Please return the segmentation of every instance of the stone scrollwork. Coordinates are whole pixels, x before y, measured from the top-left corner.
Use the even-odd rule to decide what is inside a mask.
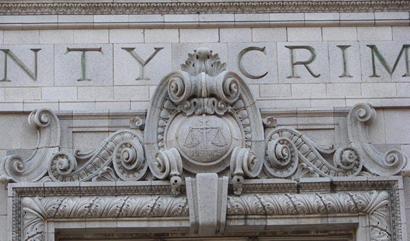
[[[348,115],[348,135],[353,147],[355,147],[365,166],[369,171],[377,175],[386,176],[394,175],[401,171],[407,162],[407,158],[405,154],[395,148],[383,153],[379,151],[370,143],[367,129],[369,124],[376,116],[376,112],[374,108],[368,104],[356,104],[350,111]]]
[[[169,160],[181,160],[177,166],[186,171],[193,174],[207,172],[214,172],[219,173],[230,168],[232,176],[243,177],[256,177],[262,169],[263,156],[263,129],[261,117],[251,93],[244,81],[234,73],[225,71],[225,64],[221,62],[218,55],[205,48],[200,48],[188,55],[188,59],[181,67],[181,71],[174,72],[164,78],[159,85],[154,95],[147,117],[144,139],[149,166],[155,177],[162,179],[166,176],[171,177],[165,167]]]
[[[273,130],[268,137],[267,141],[266,154],[265,169],[268,174],[274,177],[280,178],[297,177],[304,176],[304,172],[300,169],[306,169],[319,176],[329,177],[334,176],[354,176],[359,174],[363,166],[356,149],[352,147],[342,148],[337,149],[334,154],[334,164],[331,163],[322,156],[322,150],[316,146],[314,142],[296,130],[293,129],[280,127]]]
[[[38,109],[30,113],[28,120],[29,125],[37,131],[37,143],[31,155],[26,159],[22,158],[19,154],[10,155],[5,157],[1,163],[0,172],[4,178],[18,182],[27,181],[36,181],[42,178],[47,171],[48,161],[53,154],[58,151],[60,144],[60,126],[58,118],[53,112],[47,109]]]
[[[98,175],[104,175],[104,179],[113,179],[112,170],[109,166],[112,165],[120,180],[128,181],[139,180],[146,174],[147,166],[143,147],[140,138],[137,133],[130,130],[119,130],[110,136],[93,152],[82,154],[78,152],[74,155],[64,152],[57,152],[52,156],[48,170],[48,175],[55,181],[80,181],[99,180]],[[77,166],[77,160],[87,161],[80,167]]]

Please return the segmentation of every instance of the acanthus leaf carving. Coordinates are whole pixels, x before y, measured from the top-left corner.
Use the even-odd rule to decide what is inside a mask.
[[[184,217],[188,216],[188,206],[186,197],[143,195],[136,196],[121,196],[117,197],[111,196],[89,196],[79,197],[75,196],[51,197],[25,197],[22,199],[23,217],[23,241],[44,241],[45,229],[45,221],[48,219],[75,219],[98,218],[127,218],[131,217],[135,218],[158,217]]]
[[[353,214],[360,214],[368,216],[370,221],[370,240],[379,241],[391,241],[392,234],[391,231],[389,206],[390,208],[389,193],[386,191],[370,191],[366,192],[350,192],[328,193],[283,194],[245,194],[241,196],[229,196],[228,201],[227,216],[251,216],[258,215],[270,217],[286,216],[291,215],[297,216],[314,215]]]

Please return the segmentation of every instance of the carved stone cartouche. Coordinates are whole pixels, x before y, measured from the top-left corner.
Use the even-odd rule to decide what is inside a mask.
[[[274,117],[268,117],[263,120],[247,85],[237,74],[225,71],[226,65],[220,61],[218,55],[205,48],[200,48],[192,53],[188,54],[188,58],[179,71],[167,75],[160,83],[151,101],[146,120],[138,118],[131,121],[131,129],[119,130],[105,139],[95,151],[85,154],[77,151],[73,154],[60,151],[60,127],[58,118],[52,111],[44,109],[33,111],[29,116],[29,122],[38,132],[38,143],[30,157],[24,161],[19,155],[6,156],[0,166],[0,173],[4,181],[27,182],[39,181],[47,173],[51,181],[89,181],[114,180],[133,181],[143,180],[148,176],[159,179],[170,180],[175,193],[179,192],[185,176],[201,173],[229,173],[236,194],[240,194],[244,178],[261,177],[260,173],[263,168],[266,177],[295,179],[302,177],[329,177],[367,175],[371,174],[385,176],[398,174],[406,164],[407,158],[399,149],[393,149],[385,153],[378,151],[369,141],[367,130],[376,113],[375,109],[367,104],[358,104],[351,109],[347,117],[348,145],[326,150],[295,129],[278,126]],[[149,168],[152,175],[147,174]]]

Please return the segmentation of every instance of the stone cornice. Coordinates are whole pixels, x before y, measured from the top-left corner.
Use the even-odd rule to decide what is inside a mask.
[[[51,14],[101,14],[105,15],[118,14],[184,14],[207,13],[261,13],[284,12],[363,12],[386,11],[405,11],[410,10],[410,2],[406,0],[337,0],[321,0],[315,1],[297,0],[283,1],[279,0],[267,1],[196,1],[180,1],[176,2],[172,1],[135,1],[119,2],[113,1],[109,2],[100,0],[98,1],[45,1],[35,0],[13,1],[7,0],[0,4],[0,15],[35,15],[42,14],[46,15]]]

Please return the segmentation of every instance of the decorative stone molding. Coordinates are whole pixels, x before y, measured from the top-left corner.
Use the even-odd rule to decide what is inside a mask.
[[[228,197],[227,216],[249,216],[253,215],[268,216],[284,216],[288,215],[305,216],[310,215],[353,214],[361,213],[369,216],[370,232],[370,240],[379,241],[390,241],[392,237],[389,211],[390,207],[389,194],[385,191],[372,191],[370,192],[350,192],[328,193],[324,194],[320,193],[296,194],[279,194],[275,195],[259,194],[236,196],[232,196]]]
[[[159,194],[156,190],[162,185],[171,186],[162,182],[145,182],[105,183],[85,185],[76,182],[65,185],[55,185],[51,183],[43,185],[29,184],[13,184],[9,185],[12,208],[9,213],[12,217],[12,241],[54,241],[54,223],[75,222],[82,223],[94,220],[101,222],[113,222],[116,228],[124,222],[133,221],[133,225],[138,225],[137,220],[150,220],[150,228],[162,227],[170,219],[187,234],[193,235],[234,234],[245,220],[245,226],[239,229],[241,234],[258,230],[258,225],[267,225],[266,221],[290,218],[299,220],[293,227],[297,229],[305,224],[318,225],[329,222],[327,220],[339,221],[344,225],[351,225],[357,229],[358,241],[404,241],[401,232],[403,228],[400,204],[403,200],[401,181],[400,177],[394,178],[336,178],[332,183],[333,193],[326,189],[330,184],[330,180],[316,179],[305,179],[297,183],[289,181],[283,182],[264,180],[245,180],[242,196],[231,195],[228,189],[228,181],[226,177],[218,178],[216,174],[200,174],[195,178],[187,178],[186,194],[177,197],[170,195],[170,190]],[[268,225],[275,225],[275,221]]]
[[[45,231],[44,222],[48,219],[75,219],[98,218],[115,218],[138,217],[171,217],[188,216],[187,197],[155,196],[140,196],[102,197],[27,197],[22,199],[23,221],[23,241],[45,241]]]
[[[83,2],[77,1],[58,1],[46,2],[38,0],[32,1],[17,1],[7,0],[0,4],[0,14],[5,15],[28,15],[51,14],[55,15],[68,14],[94,14],[98,15],[111,14],[186,14],[209,13],[259,13],[282,12],[353,12],[386,11],[404,11],[410,9],[410,3],[405,0],[343,0],[333,1],[329,0],[307,1],[291,0],[293,1],[282,1],[278,0],[268,1],[243,1],[239,0],[233,1],[181,1],[177,2],[173,1],[140,1],[118,2],[96,1]]]

